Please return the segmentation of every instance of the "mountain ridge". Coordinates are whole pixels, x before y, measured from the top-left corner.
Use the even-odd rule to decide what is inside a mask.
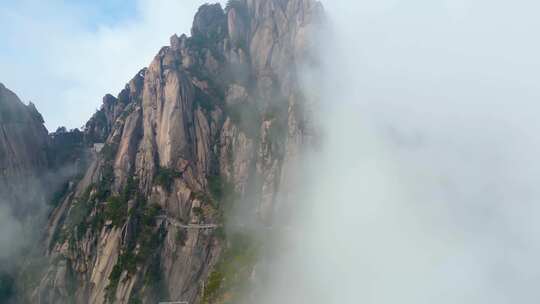
[[[19,302],[58,303],[146,303],[169,300],[208,303],[219,303],[231,297],[239,302],[255,295],[240,291],[241,284],[255,287],[256,252],[261,249],[248,233],[236,227],[257,229],[273,222],[280,205],[291,203],[287,193],[294,184],[294,165],[303,150],[311,145],[313,124],[299,82],[298,75],[301,64],[313,64],[310,41],[324,15],[321,4],[311,0],[238,0],[229,2],[224,10],[219,4],[205,4],[196,12],[190,37],[173,35],[169,46],[163,47],[148,67],[141,70],[117,96],[105,95],[102,106],[86,124],[82,134],[76,134],[77,142],[86,145],[88,163],[79,178],[70,177],[69,187],[65,188],[49,218],[45,241],[49,263],[39,271],[38,279],[23,285]],[[243,265],[231,266],[236,259],[246,260]],[[190,229],[196,227],[210,225],[213,229]]]

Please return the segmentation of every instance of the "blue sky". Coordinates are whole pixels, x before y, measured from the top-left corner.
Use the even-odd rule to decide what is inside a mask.
[[[494,104],[493,100],[512,99],[516,102],[540,98],[540,93],[537,88],[540,46],[535,39],[540,22],[536,15],[540,5],[531,0],[520,0],[515,3],[498,0],[382,0],[378,1],[358,0],[323,0],[330,16],[340,16],[334,20],[343,35],[353,36],[358,43],[347,47],[354,49],[355,59],[364,73],[358,86],[367,94],[364,98],[391,99],[398,102],[415,88],[422,94],[435,95],[449,86],[464,88],[450,91],[443,98],[462,103],[468,103],[468,96],[476,94],[490,107]],[[161,46],[168,44],[170,35],[188,32],[197,7],[207,1],[199,0],[0,0],[0,81],[17,93],[24,102],[33,101],[42,113],[50,130],[62,125],[72,128],[81,126],[101,104],[101,98],[108,93],[117,94],[139,69],[148,65]],[[380,92],[400,92],[398,97],[380,96]],[[498,101],[502,106],[508,103]]]
[[[81,127],[100,105],[102,96],[108,93],[116,95],[131,78],[142,68],[148,65],[161,46],[167,45],[172,34],[188,33],[197,7],[208,1],[198,0],[135,0],[131,1],[109,0],[64,0],[20,0],[16,1],[0,0],[0,36],[3,40],[0,44],[0,81],[17,93],[24,102],[33,101],[46,119],[46,125],[51,131],[62,124],[70,128]]]
[[[137,16],[137,7],[135,1],[109,0],[97,0],[93,1],[89,0],[77,0],[71,2],[82,8],[87,12],[88,26],[96,28],[102,24],[114,25],[127,19],[136,18]]]

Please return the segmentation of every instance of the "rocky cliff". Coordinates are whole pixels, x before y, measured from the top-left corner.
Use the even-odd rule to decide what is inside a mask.
[[[39,199],[39,193],[30,193],[35,188],[39,175],[45,173],[48,167],[48,156],[47,152],[48,142],[48,133],[43,124],[43,120],[33,104],[24,105],[15,94],[0,84],[0,202],[15,205],[24,201],[31,201]],[[16,208],[16,212],[25,212]]]
[[[39,236],[45,224],[50,206],[56,201],[55,192],[67,191],[69,187],[68,181],[85,167],[84,162],[85,156],[82,133],[77,130],[68,131],[64,129],[50,134],[43,125],[43,118],[32,103],[24,105],[15,94],[0,83],[0,303],[9,303],[20,283],[24,285],[25,278],[19,275],[26,265],[35,266],[35,262],[42,263],[39,242]]]
[[[238,302],[242,293],[239,286],[248,287],[259,247],[243,230],[270,224],[276,215],[278,196],[280,204],[287,204],[287,188],[294,186],[294,164],[301,151],[310,142],[311,128],[307,103],[299,88],[298,72],[303,64],[311,64],[310,40],[322,15],[322,6],[314,0],[231,0],[224,10],[220,5],[203,5],[196,14],[190,36],[171,36],[170,46],[163,47],[148,67],[140,71],[117,97],[106,95],[101,108],[86,125],[84,136],[86,144],[96,147],[85,173],[63,194],[49,221],[46,239],[50,263],[41,273],[35,285],[28,285],[21,300],[42,303],[152,303],[169,300],[207,303]]]

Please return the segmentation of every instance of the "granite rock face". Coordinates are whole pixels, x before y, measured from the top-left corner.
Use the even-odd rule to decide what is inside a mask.
[[[310,118],[306,111],[307,104],[299,86],[298,71],[310,56],[310,36],[314,35],[323,13],[321,4],[312,0],[246,0],[230,2],[225,10],[219,5],[203,5],[195,16],[191,37],[172,35],[170,46],[163,47],[147,68],[138,73],[117,97],[107,95],[100,110],[87,123],[83,134],[88,145],[104,143],[103,149],[94,152],[85,173],[65,195],[50,216],[46,240],[51,263],[44,271],[36,288],[28,291],[25,300],[41,303],[151,303],[159,301],[219,302],[212,287],[216,281],[216,268],[231,245],[224,220],[231,209],[241,209],[245,221],[263,226],[274,221],[277,197],[285,204],[287,184],[293,179],[294,168],[290,165],[311,142]]]
[[[45,173],[48,168],[48,152],[49,140],[48,133],[43,124],[43,119],[32,103],[24,105],[14,93],[0,83],[0,203],[15,206],[25,202],[35,202],[44,200],[40,192],[41,186],[39,182],[40,176]],[[22,210],[15,208],[16,213],[25,213],[29,210]]]
[[[15,94],[0,83],[0,212],[2,228],[0,240],[0,276],[2,276],[0,302],[5,303],[24,302],[13,299],[15,291],[24,290],[25,280],[22,274],[25,267],[31,268],[35,257],[37,262],[43,255],[39,241],[51,205],[55,200],[55,193],[60,190],[65,191],[70,187],[68,181],[78,174],[84,167],[85,150],[83,146],[83,133],[77,130],[68,131],[64,128],[60,128],[54,133],[49,133],[44,126],[43,118],[32,103],[24,105]]]

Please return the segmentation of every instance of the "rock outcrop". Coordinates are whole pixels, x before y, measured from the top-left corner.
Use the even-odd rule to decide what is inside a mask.
[[[40,200],[40,190],[33,194],[31,189],[42,188],[37,183],[41,174],[45,173],[48,167],[48,133],[43,124],[43,119],[32,103],[24,105],[14,93],[0,83],[0,202],[16,205],[22,202]],[[24,211],[15,209],[19,212]]]
[[[299,86],[298,71],[311,55],[309,42],[322,16],[322,6],[314,0],[235,0],[224,9],[219,5],[203,5],[197,12],[190,37],[173,35],[170,46],[163,47],[148,67],[137,74],[117,97],[106,95],[101,108],[86,125],[84,137],[87,144],[104,143],[103,149],[95,152],[85,173],[65,195],[51,215],[46,240],[51,263],[44,271],[37,288],[24,299],[39,303],[151,303],[159,301],[180,301],[214,303],[235,296],[233,282],[250,274],[254,263],[248,241],[242,241],[233,227],[265,225],[273,221],[277,197],[287,202],[285,190],[294,173],[293,162],[310,142],[311,134],[307,105]],[[242,246],[244,265],[226,265],[229,260],[238,261],[236,246]]]
[[[44,126],[43,118],[32,103],[24,105],[15,94],[0,83],[0,215],[1,219],[0,256],[0,288],[2,292],[0,296],[0,303],[11,303],[14,291],[24,290],[27,280],[21,273],[34,267],[36,263],[43,263],[39,235],[45,224],[50,206],[55,204],[58,194],[67,191],[70,187],[69,180],[75,176],[84,168],[85,151],[82,132],[76,130],[68,131],[62,128],[50,135]]]

